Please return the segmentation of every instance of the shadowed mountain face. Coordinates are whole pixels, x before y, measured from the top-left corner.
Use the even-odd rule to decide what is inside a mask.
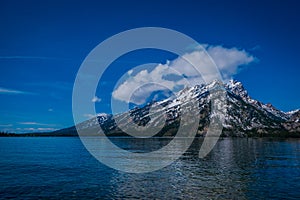
[[[111,136],[123,136],[127,135],[123,130],[129,130],[133,123],[137,126],[144,127],[150,123],[154,128],[163,122],[165,122],[160,131],[154,136],[172,136],[176,135],[177,130],[180,125],[182,109],[198,109],[200,117],[197,136],[203,136],[207,133],[208,127],[212,118],[211,100],[212,96],[211,91],[217,87],[225,92],[225,99],[222,100],[225,107],[226,112],[219,115],[224,118],[223,123],[223,136],[243,137],[246,136],[275,136],[298,137],[300,132],[300,111],[298,110],[286,113],[275,108],[270,104],[265,104],[256,100],[252,99],[244,88],[241,82],[231,80],[229,83],[225,84],[218,81],[214,81],[208,84],[197,85],[193,87],[189,87],[184,89],[177,94],[176,98],[150,103],[143,107],[133,109],[126,113],[120,114],[114,116],[110,114],[100,114],[96,117],[86,121],[78,125],[77,129],[86,130],[87,134],[98,134],[99,124],[106,135]],[[76,135],[76,128],[72,127],[65,129],[49,133],[55,135]],[[198,107],[192,107],[182,106],[194,101]],[[193,121],[193,116],[190,116],[190,120]],[[143,131],[140,132],[141,136],[143,136]]]

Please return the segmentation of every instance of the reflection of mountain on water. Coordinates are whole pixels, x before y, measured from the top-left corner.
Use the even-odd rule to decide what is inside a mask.
[[[273,141],[271,142],[267,139],[221,139],[208,156],[202,159],[198,157],[200,147],[203,139],[197,138],[193,143],[187,152],[179,159],[169,166],[158,171],[144,174],[129,174],[116,171],[110,182],[113,185],[118,185],[114,188],[115,194],[126,194],[129,198],[142,197],[164,199],[164,198],[181,199],[190,198],[199,199],[204,199],[208,197],[213,199],[217,198],[222,199],[258,199],[268,194],[274,197],[284,197],[282,189],[287,187],[282,187],[279,182],[286,179],[280,174],[274,174],[271,169],[275,166],[271,163],[284,164],[287,170],[291,170],[291,163],[285,161],[288,157],[293,156],[295,149],[290,147],[297,144],[295,141],[287,142]],[[273,160],[266,159],[265,156],[272,157]],[[279,153],[282,157],[277,157]],[[273,179],[275,175],[278,179]],[[271,183],[273,188],[269,188]],[[273,191],[272,195],[269,190]],[[295,181],[295,177],[291,178]]]

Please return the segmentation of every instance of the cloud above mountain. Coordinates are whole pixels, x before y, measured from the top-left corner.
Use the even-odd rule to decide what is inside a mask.
[[[243,49],[239,49],[235,47],[231,48],[226,48],[222,46],[201,45],[188,52],[172,61],[168,61],[164,64],[159,64],[152,69],[145,69],[141,70],[138,68],[131,69],[125,76],[126,76],[124,80],[113,92],[113,98],[127,103],[131,102],[137,104],[142,104],[146,102],[148,97],[155,91],[164,91],[168,90],[174,92],[186,86],[191,86],[221,78],[225,81],[229,79],[234,75],[238,73],[240,68],[256,60],[255,57],[251,55]]]
[[[227,80],[239,72],[238,68],[247,65],[252,62],[256,60],[256,58],[244,50],[240,50],[234,47],[229,49],[221,46],[207,46],[207,49],[206,47],[208,53],[212,58],[220,70],[223,79]]]

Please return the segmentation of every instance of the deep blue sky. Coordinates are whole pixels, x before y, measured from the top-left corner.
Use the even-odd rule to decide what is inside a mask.
[[[12,131],[49,130],[73,125],[71,106],[72,101],[71,96],[74,79],[82,61],[92,49],[102,41],[111,36],[122,31],[138,27],[153,26],[169,28],[179,31],[190,36],[199,42],[214,45],[222,45],[229,48],[235,47],[244,49],[252,55],[256,57],[258,61],[249,65],[238,74],[233,77],[242,82],[252,97],[266,103],[270,102],[276,107],[285,111],[300,108],[299,76],[300,72],[300,25],[300,3],[296,1],[202,1],[183,1],[125,1],[111,1],[107,2],[93,1],[0,1],[0,8],[0,99],[0,130]],[[124,65],[128,66],[150,61],[163,62],[167,59],[172,59],[172,55],[146,51],[125,58],[113,64],[121,70],[116,76],[121,76],[126,70],[122,71]],[[97,105],[98,112],[108,112],[109,92],[101,95],[102,102]],[[2,91],[9,88],[9,92]]]

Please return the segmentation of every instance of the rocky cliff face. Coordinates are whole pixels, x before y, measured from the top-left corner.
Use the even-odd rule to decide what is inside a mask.
[[[223,121],[223,135],[226,136],[286,136],[298,136],[300,132],[300,110],[286,113],[277,109],[270,104],[265,104],[251,98],[248,93],[244,88],[241,82],[232,80],[225,84],[218,81],[214,81],[208,84],[197,85],[193,87],[185,88],[176,95],[176,98],[168,99],[161,101],[150,103],[143,107],[130,110],[129,112],[113,116],[109,114],[102,114],[78,125],[77,128],[91,130],[100,125],[106,134],[112,136],[127,135],[118,126],[125,127],[133,123],[139,126],[145,126],[150,122],[154,125],[159,123],[163,118],[165,121],[164,127],[155,136],[174,136],[180,124],[180,120],[182,109],[197,109],[200,116],[199,125],[197,135],[203,137],[206,133],[212,117],[211,100],[212,96],[211,91],[216,87],[223,90],[225,94],[224,104],[226,112],[222,113]],[[182,107],[187,103],[192,101],[196,101],[198,106],[197,108]],[[151,108],[156,112],[149,112]],[[190,116],[192,121],[193,116]]]
[[[300,110],[295,110],[297,111],[288,112],[289,116],[288,120],[283,123],[284,128],[288,131],[288,132],[293,133],[295,134],[300,133]]]

